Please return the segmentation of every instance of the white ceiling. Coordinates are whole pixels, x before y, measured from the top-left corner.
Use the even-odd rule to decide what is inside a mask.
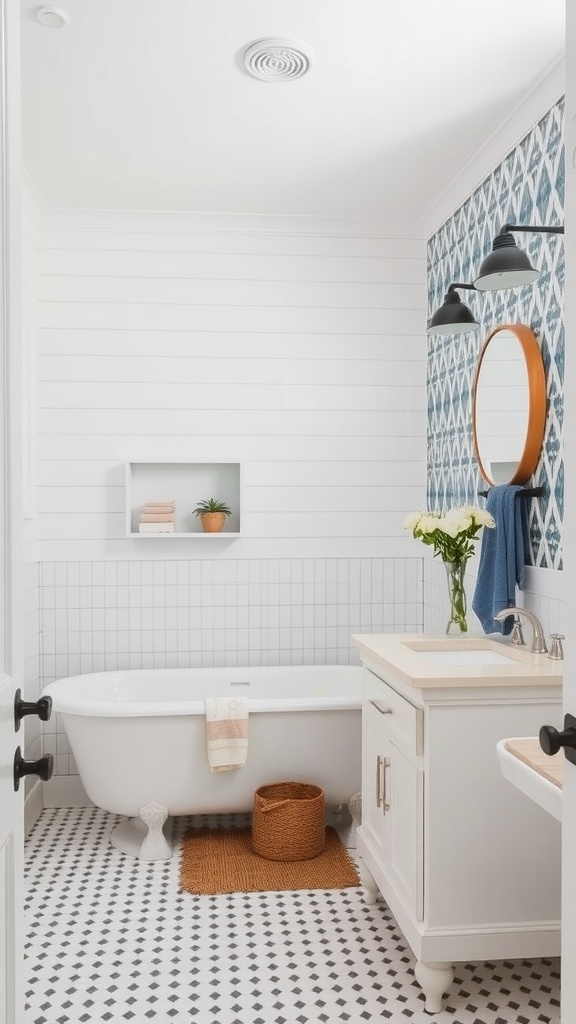
[[[55,0],[70,20],[62,30],[43,27],[33,17],[39,4],[24,0],[22,10],[23,100],[23,160],[28,171],[49,206],[282,214],[420,217],[564,51],[564,0],[279,0]],[[248,43],[268,36],[301,40],[315,53],[311,71],[299,80],[269,83],[253,79],[242,69],[241,56]]]

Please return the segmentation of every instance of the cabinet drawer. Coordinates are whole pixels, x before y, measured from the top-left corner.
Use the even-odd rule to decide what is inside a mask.
[[[371,715],[381,718],[383,727],[394,742],[408,753],[418,756],[422,755],[424,746],[423,710],[413,705],[368,669],[366,669],[365,700],[371,711]]]

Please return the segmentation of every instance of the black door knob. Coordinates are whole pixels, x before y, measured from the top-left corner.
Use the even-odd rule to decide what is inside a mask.
[[[18,747],[15,753],[13,767],[14,790],[18,791],[21,778],[28,775],[38,775],[43,781],[47,781],[51,778],[53,771],[53,754],[48,754],[34,761],[26,761],[22,756],[20,747]]]
[[[40,698],[37,702],[30,702],[24,701],[21,697],[21,690],[17,689],[15,694],[14,707],[14,714],[15,730],[19,731],[21,719],[28,715],[36,715],[43,721],[47,721],[50,719],[52,710],[52,698],[48,696]]]
[[[576,720],[573,716],[566,714],[564,721],[564,730],[558,731],[555,727],[546,725],[542,726],[539,732],[539,740],[541,748],[547,755],[551,756],[555,754],[564,746],[566,758],[576,764]]]

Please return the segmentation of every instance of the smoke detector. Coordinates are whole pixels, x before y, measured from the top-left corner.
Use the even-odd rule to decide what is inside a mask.
[[[67,24],[68,20],[67,14],[59,8],[48,6],[42,6],[37,9],[35,14],[37,21],[46,27],[53,28],[60,28]]]
[[[257,41],[248,46],[244,53],[244,64],[249,74],[258,79],[266,81],[281,81],[295,79],[301,77],[309,70],[312,59],[312,53],[308,48],[292,40],[277,38],[271,38]]]

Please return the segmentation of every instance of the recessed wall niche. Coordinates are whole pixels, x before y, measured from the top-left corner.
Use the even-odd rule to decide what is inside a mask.
[[[126,464],[126,537],[150,540],[185,538],[221,539],[240,536],[241,518],[241,468],[239,463],[193,462],[131,462]],[[175,501],[175,527],[173,533],[139,533],[140,517],[147,502],[158,502]],[[222,533],[207,534],[202,531],[200,519],[194,515],[193,510],[198,502],[210,498],[224,502],[232,510]]]

